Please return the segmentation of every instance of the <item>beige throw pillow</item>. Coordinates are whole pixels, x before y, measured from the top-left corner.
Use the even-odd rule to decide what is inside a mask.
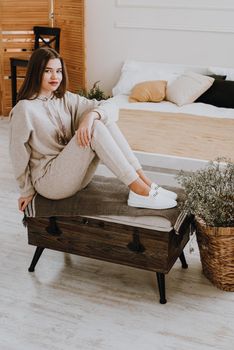
[[[167,81],[161,80],[157,80],[155,81],[146,81],[136,84],[133,88],[129,97],[129,102],[158,102],[162,101],[165,97],[166,93],[166,89]]]
[[[166,92],[166,98],[167,100],[175,103],[179,106],[186,104],[192,103],[207,90],[208,90],[213,83],[214,82],[214,78],[196,73],[192,72],[186,72],[180,76],[170,84],[168,84]]]

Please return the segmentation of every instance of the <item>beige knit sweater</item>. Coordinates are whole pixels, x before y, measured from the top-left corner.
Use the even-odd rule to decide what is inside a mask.
[[[10,137],[9,148],[15,176],[18,183],[21,196],[29,196],[35,193],[34,185],[35,181],[43,175],[50,163],[62,150],[65,146],[60,144],[58,136],[61,132],[61,124],[60,119],[65,127],[68,140],[73,137],[83,114],[92,110],[98,112],[104,122],[108,121],[106,117],[110,114],[117,114],[117,110],[114,106],[111,100],[103,101],[90,100],[68,91],[63,98],[42,99],[28,100],[20,100],[10,113]]]

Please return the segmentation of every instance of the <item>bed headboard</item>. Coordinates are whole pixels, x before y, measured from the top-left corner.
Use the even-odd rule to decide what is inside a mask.
[[[177,78],[178,76],[186,71],[192,71],[197,73],[206,74],[209,72],[207,67],[190,65],[174,64],[154,62],[145,62],[128,60],[124,62],[121,70],[120,77],[117,83],[113,88],[112,92],[113,96],[124,94],[130,94],[131,90],[135,84],[143,81],[152,80],[166,80],[170,82]]]

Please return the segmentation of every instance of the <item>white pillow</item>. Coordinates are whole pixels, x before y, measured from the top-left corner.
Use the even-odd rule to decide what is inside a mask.
[[[165,63],[136,61],[132,60],[127,60],[123,65],[121,72],[120,78],[116,85],[113,87],[112,92],[113,96],[120,94],[124,94],[129,95],[133,87],[137,84],[144,81],[155,80],[165,80],[170,83],[177,78],[177,77],[188,69],[199,72],[203,74],[207,74],[207,68],[202,67],[198,66],[190,66],[186,65]]]
[[[187,104],[192,103],[210,87],[214,83],[214,78],[196,73],[192,72],[186,72],[180,76],[174,81],[170,84],[168,84],[166,92],[166,99],[177,104],[179,106]]]
[[[122,72],[121,76],[118,82],[112,90],[113,97],[114,96],[121,94],[130,95],[133,88],[136,84],[146,81],[161,80],[165,80],[171,82],[177,78],[179,76],[176,74],[161,71],[155,72],[153,72],[145,70],[146,71],[126,71]]]
[[[208,69],[211,74],[224,75],[226,75],[226,80],[234,80],[234,68],[217,67],[209,67]]]

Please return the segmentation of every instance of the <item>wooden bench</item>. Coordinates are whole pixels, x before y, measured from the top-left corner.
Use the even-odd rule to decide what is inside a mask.
[[[127,217],[103,216],[89,217],[88,216],[70,216],[72,217],[54,216],[48,218],[44,217],[27,217],[28,243],[37,247],[29,269],[32,273],[44,249],[46,248],[92,258],[125,265],[156,272],[160,296],[160,303],[163,304],[167,303],[165,292],[165,276],[170,270],[178,258],[181,260],[182,268],[188,268],[183,251],[186,244],[189,240],[190,223],[191,221],[189,217],[184,218],[178,234],[170,224],[161,218],[156,217]]]

